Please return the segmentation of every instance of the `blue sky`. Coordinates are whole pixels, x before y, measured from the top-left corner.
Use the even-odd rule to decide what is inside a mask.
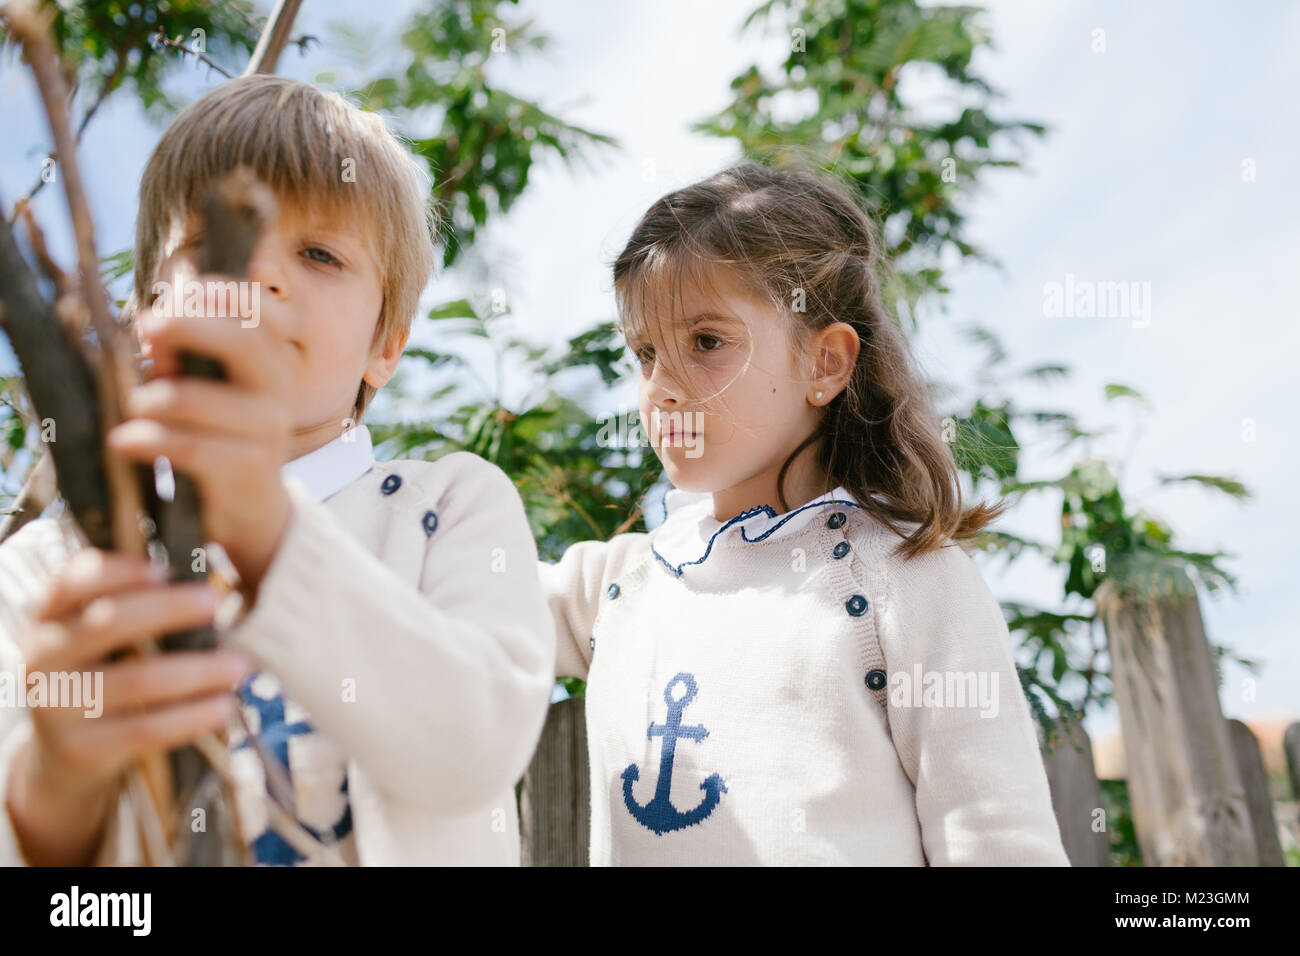
[[[996,331],[1010,352],[1010,368],[1060,360],[1074,369],[1071,379],[1048,387],[1006,384],[1017,403],[1067,408],[1088,426],[1116,428],[1091,451],[1124,462],[1123,489],[1175,527],[1185,548],[1231,551],[1241,593],[1202,601],[1209,635],[1265,665],[1250,700],[1239,668],[1229,668],[1222,696],[1228,716],[1297,713],[1300,655],[1289,624],[1300,616],[1294,485],[1300,461],[1290,417],[1300,395],[1294,368],[1300,336],[1293,303],[1300,253],[1300,205],[1294,96],[1300,88],[1300,6],[1278,1],[1229,8],[1207,2],[1057,3],[1024,1],[986,4],[995,49],[978,66],[1005,95],[997,114],[1045,122],[1052,132],[1028,147],[1025,170],[993,172],[967,209],[970,237],[1001,261],[1002,269],[964,265],[953,271],[945,311],[928,313],[915,346],[925,368],[967,394],[984,356],[961,335],[962,326],[975,321]],[[688,125],[725,104],[729,77],[754,60],[773,62],[782,52],[783,38],[737,33],[753,2],[598,4],[550,0],[520,4],[555,41],[546,57],[494,62],[498,79],[573,121],[614,135],[622,144],[574,171],[548,161],[534,171],[530,191],[474,250],[479,276],[442,276],[428,294],[430,302],[488,286],[505,289],[518,332],[555,343],[614,314],[608,266],[645,206],[663,193],[713,172],[737,157],[731,144],[690,134]],[[122,98],[97,116],[81,153],[104,252],[130,245],[139,174],[158,131]],[[37,172],[45,136],[26,77],[8,61],[0,72],[0,117],[9,138],[0,154],[1,196],[9,203]],[[1070,275],[1082,280],[1151,283],[1151,321],[1140,329],[1127,318],[1048,318],[1043,311],[1044,286]],[[336,19],[373,32],[378,53],[414,3],[392,2],[368,22],[342,0],[307,0],[299,26],[322,37]],[[981,563],[996,596],[1040,604],[1061,593],[1058,573],[1027,558],[1006,568],[1000,560]],[[1243,505],[1193,488],[1160,489],[1156,474],[1229,473],[1256,495]],[[1034,537],[1050,536],[1060,503],[1047,497],[1013,511],[1004,527]],[[327,46],[304,57],[289,50],[280,71],[308,81],[341,64]],[[70,263],[70,237],[58,225],[62,196],[48,187],[36,205],[56,250]],[[1143,391],[1154,407],[1142,419],[1101,397],[1106,382],[1122,382]],[[1037,444],[1024,452],[1028,478],[1058,475],[1071,461]],[[590,396],[597,414],[635,406],[633,384]],[[220,79],[196,68],[178,79],[176,87],[196,94]],[[922,82],[905,92],[921,108],[943,108]],[[1094,735],[1117,727],[1113,709],[1088,721]],[[1254,163],[1255,182],[1242,181],[1245,160]],[[1093,51],[1097,29],[1104,30],[1105,52]]]

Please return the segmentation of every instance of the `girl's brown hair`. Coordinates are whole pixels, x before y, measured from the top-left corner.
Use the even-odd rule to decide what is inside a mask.
[[[827,490],[841,484],[866,511],[904,538],[895,550],[906,559],[973,536],[1008,507],[1006,501],[963,508],[959,470],[951,446],[944,441],[927,383],[920,374],[906,338],[883,304],[880,285],[891,270],[874,222],[843,187],[811,172],[744,164],[663,196],[642,218],[613,266],[614,286],[625,328],[640,326],[649,303],[670,287],[709,283],[709,275],[725,268],[746,288],[789,317],[792,346],[804,348],[815,332],[837,321],[850,324],[861,342],[858,359],[846,387],[826,406],[816,427],[786,460],[777,479],[781,510],[790,510],[783,491],[787,469],[805,448],[815,443]]]

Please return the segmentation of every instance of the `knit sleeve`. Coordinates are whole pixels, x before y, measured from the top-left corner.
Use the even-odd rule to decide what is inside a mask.
[[[520,497],[502,469],[472,454],[459,452],[438,461],[432,478],[426,462],[400,462],[407,478],[399,495],[376,494],[350,520],[382,521],[383,509],[392,509],[382,560],[364,546],[332,510],[290,483],[294,506],[290,524],[251,608],[228,637],[280,680],[287,696],[305,708],[320,731],[363,769],[374,786],[413,806],[444,814],[471,813],[517,782],[529,763],[544,723],[552,689],[553,637],[536,576],[537,553]]]
[[[1049,788],[1030,711],[1016,671],[1008,628],[999,606],[972,559],[957,545],[952,544],[909,560],[893,559],[887,603],[882,610],[882,641],[889,674],[888,720],[898,757],[913,786],[925,853],[930,865],[979,865],[1069,866],[1051,803]]]
[[[539,564],[539,576],[555,627],[556,639],[555,677],[571,676],[586,680],[592,655],[592,634],[600,597],[610,582],[635,558],[648,551],[648,533],[626,533],[607,542],[597,541],[580,542],[569,547],[557,564]]]

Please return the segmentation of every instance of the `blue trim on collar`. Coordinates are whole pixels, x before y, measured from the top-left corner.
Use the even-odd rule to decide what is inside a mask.
[[[705,551],[701,557],[692,561],[683,562],[675,567],[660,554],[651,543],[651,550],[655,557],[675,578],[680,578],[686,566],[701,564],[709,557],[715,540],[731,526],[760,514],[765,514],[770,518],[777,518],[777,513],[770,505],[762,505],[742,512],[726,522],[711,536]],[[749,538],[746,529],[741,527],[741,539],[748,543],[759,543],[775,532],[791,518],[803,511],[815,507],[824,507],[831,504],[840,504],[861,508],[857,502],[841,499],[831,499],[814,501],[784,515],[782,519],[755,538]]]

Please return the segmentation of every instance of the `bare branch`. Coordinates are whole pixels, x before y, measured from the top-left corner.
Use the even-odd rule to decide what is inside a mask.
[[[0,524],[0,544],[33,519],[37,518],[54,499],[56,495],[56,480],[52,463],[52,456],[47,453],[38,458],[28,475],[20,494],[14,502],[9,513]]]
[[[122,420],[121,404],[131,373],[131,363],[122,344],[118,326],[109,311],[109,297],[99,277],[99,261],[95,249],[93,222],[86,197],[67,111],[67,85],[50,38],[51,15],[24,4],[9,2],[2,8],[12,36],[21,43],[23,59],[30,65],[45,109],[55,147],[62,169],[62,179],[76,241],[80,289],[105,358],[96,378],[101,425],[104,432]],[[138,472],[133,464],[107,452],[103,457],[110,495],[113,542],[119,549],[134,554],[144,554],[145,544],[137,519],[142,503]]]
[[[20,207],[28,235],[28,240],[41,272],[55,285],[56,297],[67,296],[74,291],[71,279],[63,269],[53,260],[46,245],[43,231],[36,222],[28,206],[24,204]]]
[[[186,46],[182,43],[168,37],[161,30],[150,37],[150,41],[157,47],[173,49],[184,54],[191,55],[228,79],[234,77],[231,73],[204,53]]]
[[[9,223],[0,220],[0,297],[5,331],[21,366],[33,407],[44,417],[55,421],[59,439],[48,446],[47,454],[55,458],[63,493],[79,525],[95,547],[108,548],[113,544],[109,497],[107,491],[94,375],[66,329],[56,318],[52,307],[40,295],[36,279],[21,254]]]
[[[275,72],[279,57],[289,40],[293,22],[301,5],[301,0],[279,0],[260,37],[258,43],[244,72],[245,76],[261,73],[271,74]]]

